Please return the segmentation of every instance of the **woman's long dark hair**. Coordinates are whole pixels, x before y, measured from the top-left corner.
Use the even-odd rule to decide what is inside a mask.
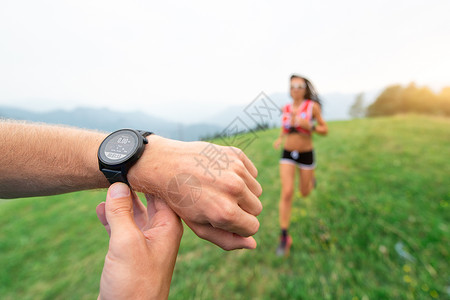
[[[321,108],[322,106],[322,102],[318,95],[317,91],[316,90],[310,81],[306,78],[302,76],[296,74],[292,74],[290,78],[291,81],[294,78],[299,78],[304,80],[306,84],[306,86],[305,99],[309,99],[314,101],[318,103]]]

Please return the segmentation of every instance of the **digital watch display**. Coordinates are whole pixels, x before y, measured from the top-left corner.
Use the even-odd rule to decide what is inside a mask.
[[[110,183],[119,182],[123,182],[129,184],[126,176],[129,169],[141,156],[148,141],[146,137],[153,133],[149,132],[129,129],[122,129],[112,133],[106,137],[99,147],[98,153],[99,169],[103,172]]]

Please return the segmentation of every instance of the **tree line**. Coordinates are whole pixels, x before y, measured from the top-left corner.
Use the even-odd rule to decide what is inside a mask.
[[[393,85],[386,88],[377,98],[372,104],[365,108],[363,104],[363,94],[357,95],[354,103],[351,107],[349,112],[351,116],[355,118],[365,116],[369,117],[386,116],[397,114],[408,113],[427,114],[431,115],[450,116],[450,87],[444,87],[441,91],[436,93],[427,87],[419,87],[413,83],[404,87],[400,85]]]

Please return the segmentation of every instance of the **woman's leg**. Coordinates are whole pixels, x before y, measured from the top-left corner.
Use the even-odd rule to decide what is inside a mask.
[[[292,239],[288,234],[288,227],[289,229],[292,201],[294,192],[295,170],[298,167],[294,164],[284,164],[280,164],[281,189],[281,193],[279,207],[279,219],[281,230],[280,239],[280,243],[277,248],[276,253],[279,256],[288,256],[290,247],[292,243]]]
[[[280,201],[279,206],[279,218],[280,226],[282,230],[287,230],[289,226],[290,222],[291,208],[292,204],[292,200],[294,192],[294,187],[295,173],[296,165],[292,164],[286,164],[282,163],[284,164],[280,164],[281,191]]]
[[[314,169],[301,169],[300,167],[299,172],[300,174],[299,187],[301,194],[304,197],[308,196],[311,191],[314,187],[314,179],[313,181],[314,175]]]

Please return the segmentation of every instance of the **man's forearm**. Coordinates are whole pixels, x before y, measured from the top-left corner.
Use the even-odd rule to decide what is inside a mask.
[[[65,127],[20,122],[0,121],[0,149],[2,149],[0,156],[0,198],[11,198],[58,194],[80,190],[109,187],[109,183],[98,168],[97,151],[100,144],[107,135],[98,132]]]

